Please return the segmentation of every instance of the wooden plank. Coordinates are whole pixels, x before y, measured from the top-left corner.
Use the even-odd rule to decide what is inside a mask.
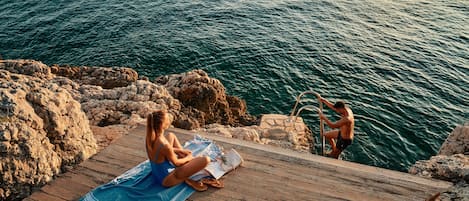
[[[146,154],[145,148],[139,149],[134,149],[123,146],[119,144],[115,144],[114,146],[113,144],[113,148],[118,150],[120,151],[116,153],[124,153],[135,156],[136,157],[140,157],[147,158],[147,152]]]
[[[344,189],[337,189],[329,184],[309,182],[309,183],[297,181],[288,177],[280,177],[277,175],[272,175],[250,169],[251,163],[245,167],[238,170],[237,175],[229,175],[224,179],[226,188],[225,189],[217,190],[213,195],[218,195],[223,192],[224,195],[227,189],[237,192],[231,195],[231,199],[262,200],[268,200],[274,197],[279,200],[344,200],[339,197],[346,197],[351,200],[392,200],[390,196],[384,197],[388,199],[383,199],[379,196],[364,196],[360,193],[352,190],[341,192]],[[199,200],[205,200],[205,195],[197,196],[200,194],[194,194],[195,197],[191,196],[191,198],[202,198]],[[276,192],[270,192],[273,188]],[[240,191],[243,195],[238,195]]]
[[[88,191],[102,184],[97,182],[94,179],[89,176],[85,174],[77,174],[73,172],[68,172],[67,174],[67,178],[70,180],[80,184],[87,187],[89,189]]]
[[[143,138],[132,137],[131,135],[127,135],[129,136],[124,136],[124,138],[121,138],[115,141],[113,144],[116,144],[127,147],[127,148],[136,149],[141,149],[145,150],[145,139]]]
[[[36,192],[35,192],[30,196],[27,198],[29,199],[37,201],[64,201],[65,199],[59,197],[53,196],[44,192],[40,190]]]
[[[362,171],[350,170],[350,168],[344,168],[347,174],[339,171],[343,168],[327,164],[321,164],[317,165],[317,168],[311,168],[311,164],[307,164],[309,169],[315,170],[324,169],[328,170],[319,178],[319,181],[325,180],[322,178],[332,177],[337,181],[341,181],[345,180],[355,184],[361,184],[362,190],[371,194],[377,193],[380,200],[386,194],[391,194],[397,198],[402,194],[406,194],[408,199],[407,200],[417,198],[413,194],[419,192],[421,198],[426,198],[427,193],[422,189],[422,178],[415,178],[421,182],[412,182],[411,186],[416,188],[409,188],[409,179],[401,180],[403,175],[413,177],[415,176],[399,173],[397,174],[390,171],[381,171],[381,170],[369,172],[367,171]],[[237,149],[244,157],[243,153],[248,153],[257,154],[261,158],[268,159],[268,163],[271,163],[279,161],[286,162],[284,167],[280,168],[283,170],[288,170],[292,167],[296,168],[299,165],[292,165],[293,161],[275,158],[277,160],[272,160],[272,153],[264,154],[244,148]],[[370,181],[375,183],[375,189],[370,189],[368,185]],[[435,188],[435,186],[424,186],[435,191],[442,188]],[[265,166],[259,170],[261,171],[265,171]],[[390,176],[382,173],[388,173],[391,172]],[[375,170],[375,168],[368,168],[368,170]],[[348,171],[351,171],[351,176],[348,175]],[[217,144],[225,145],[225,144],[217,142]],[[295,175],[294,171],[291,175]],[[387,181],[391,178],[391,182]],[[389,199],[393,200],[390,196]],[[387,186],[384,189],[383,186]],[[439,186],[440,184],[435,185]]]
[[[379,191],[379,195],[387,197],[391,200],[391,197],[398,197],[405,194],[409,195],[418,193],[420,191],[414,191],[394,185],[381,182],[366,181],[352,175],[351,176],[338,172],[331,172],[319,169],[315,170],[310,168],[299,166],[292,166],[287,163],[283,162],[283,166],[281,161],[270,160],[260,157],[258,157],[245,166],[249,169],[253,169],[258,172],[264,173],[268,176],[274,176],[284,180],[291,180],[297,182],[303,182],[303,185],[309,185],[319,187],[318,185],[327,184],[321,188],[328,189],[332,186],[341,189],[347,189],[348,192],[354,192],[359,193],[359,195],[373,194]],[[248,161],[254,157],[251,155],[247,155]],[[311,181],[316,181],[316,183],[311,183]],[[423,195],[422,190],[419,194]],[[348,178],[348,180],[344,180],[343,178]],[[353,189],[349,187],[353,185]],[[372,198],[368,197],[369,201]],[[350,198],[350,195],[346,196]]]
[[[92,188],[84,184],[78,183],[74,180],[70,179],[70,177],[66,177],[58,179],[57,179],[55,183],[51,184],[55,187],[59,187],[70,192],[72,192],[71,199],[72,200],[76,200],[80,198],[83,195],[92,190]]]
[[[284,150],[277,147],[269,147],[235,139],[213,137],[216,143],[227,149],[234,148],[241,154],[245,161],[242,167],[231,172],[223,178],[225,183],[225,189],[211,189],[205,192],[193,194],[188,200],[330,200],[424,200],[434,193],[451,185],[447,182],[426,179],[403,173],[342,161]],[[140,126],[121,138],[94,156],[33,194],[28,200],[71,200],[78,199],[92,189],[111,180],[136,165],[148,159],[144,147],[145,127]],[[182,143],[193,138],[193,132],[176,129],[169,129],[176,134]]]
[[[41,192],[42,191],[50,195],[52,195],[65,200],[72,200],[76,199],[77,195],[73,192],[67,190],[63,188],[59,185],[49,184],[41,188]]]
[[[81,175],[85,175],[95,183],[100,184],[98,185],[106,183],[113,179],[115,176],[110,175],[108,174],[104,174],[85,167],[79,167],[74,170],[71,170],[73,173]]]
[[[84,167],[91,170],[98,172],[98,173],[110,175],[111,177],[115,177],[125,172],[126,168],[124,168],[120,166],[118,166],[103,162],[94,160],[92,159],[88,159],[88,160],[80,164],[79,166]]]
[[[105,155],[111,158],[115,158],[117,159],[124,158],[129,159],[129,161],[137,162],[138,161],[143,161],[147,159],[147,155],[146,154],[142,149],[138,155],[134,154],[131,154],[135,152],[128,152],[128,149],[124,147],[116,145],[111,147],[109,147],[104,151],[98,155],[93,156],[92,158],[99,156]]]
[[[225,185],[227,182],[236,186],[231,187],[239,192],[243,192],[244,196],[249,195],[253,198],[259,198],[264,200],[268,199],[272,196],[281,200],[300,200],[311,199],[311,197],[325,197],[337,199],[344,195],[350,198],[357,197],[356,193],[353,194],[344,189],[333,189],[333,192],[329,191],[332,185],[329,183],[324,183],[304,182],[296,180],[284,175],[272,174],[258,171],[250,168],[251,163],[248,167],[239,169],[239,176],[233,176],[229,175],[226,180]],[[271,192],[273,188],[276,192]],[[366,199],[369,200],[378,200],[376,199]],[[254,188],[253,184],[256,184]]]
[[[408,194],[423,194],[424,191],[414,190],[389,183],[367,181],[362,177],[356,177],[354,174],[350,175],[338,172],[328,172],[330,171],[320,169],[316,170],[302,166],[292,166],[284,162],[269,160],[265,158],[248,155],[247,157],[251,159],[255,157],[255,161],[248,165],[252,168],[264,173],[267,170],[271,170],[267,173],[280,177],[283,176],[296,181],[305,182],[316,180],[322,183],[328,182],[337,187],[346,186],[351,186],[355,187],[351,191],[359,192],[362,194],[373,189],[377,191],[383,192],[397,196]]]
[[[208,137],[214,139],[216,143],[222,145],[225,149],[234,148],[239,152],[248,153],[276,160],[284,161],[289,163],[292,165],[303,165],[315,169],[325,169],[356,172],[362,175],[365,174],[379,175],[378,180],[383,182],[383,176],[387,179],[395,179],[407,182],[412,182],[421,185],[426,185],[444,189],[452,185],[448,182],[437,180],[424,178],[409,174],[361,164],[346,161],[338,160],[306,153],[301,153],[273,146],[263,145],[237,139],[226,138],[218,136],[211,136],[200,134],[204,137]],[[192,132],[186,130],[171,128],[170,131],[177,132],[183,135],[193,136]]]
[[[99,155],[95,157],[93,157],[93,160],[109,164],[122,169],[129,169],[137,165],[142,161],[138,160],[138,162],[134,162],[133,159],[136,157],[127,157],[124,155],[122,155],[121,159],[114,158],[110,157],[107,155]]]

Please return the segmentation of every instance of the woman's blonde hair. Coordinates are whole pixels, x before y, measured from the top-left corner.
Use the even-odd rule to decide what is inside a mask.
[[[147,133],[154,131],[156,135],[157,135],[161,134],[157,132],[161,131],[161,129],[163,125],[164,119],[165,121],[165,115],[168,113],[164,110],[159,110],[149,114],[147,118]]]

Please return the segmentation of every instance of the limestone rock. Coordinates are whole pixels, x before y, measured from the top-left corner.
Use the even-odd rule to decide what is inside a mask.
[[[418,161],[409,169],[409,173],[414,174],[425,177],[434,178],[449,181],[456,183],[462,181],[469,182],[469,157],[465,155],[461,154],[456,154],[450,156],[440,155],[434,156],[429,159],[431,160],[422,161]]]
[[[309,139],[305,139],[305,136],[309,131],[306,126],[304,127],[299,126],[298,128],[303,128],[299,132],[295,131],[295,125],[299,125],[303,122],[299,118],[297,124],[285,125],[275,124],[276,119],[263,118],[266,117],[272,117],[268,115],[264,115],[261,122],[261,126],[256,125],[240,127],[232,127],[228,125],[212,124],[207,125],[203,128],[198,129],[195,131],[201,131],[212,135],[223,136],[223,137],[240,139],[255,142],[261,144],[266,144],[303,152],[310,152],[313,146],[312,142],[309,142]],[[281,119],[287,118],[287,116],[281,115],[273,115]],[[272,125],[266,126],[265,124],[268,120]],[[283,120],[278,122],[284,122]]]
[[[258,131],[256,130],[257,126],[249,126],[247,127],[236,127],[231,130],[231,131],[233,138],[235,138],[250,141],[258,143],[260,142],[260,139]]]
[[[464,182],[459,182],[461,183],[458,183],[454,186],[448,189],[444,192],[442,193],[440,197],[441,201],[465,201],[469,200],[469,184]]]
[[[210,124],[205,126],[205,128],[197,129],[197,130],[205,132],[209,134],[226,137],[228,138],[232,138],[250,141],[258,143],[261,143],[261,139],[260,141],[258,126],[233,127],[226,125],[214,124]]]
[[[45,79],[50,79],[54,77],[54,76],[51,72],[49,67],[41,62],[32,60],[0,60],[0,69],[3,69],[8,71],[12,73],[19,74],[28,75],[34,77]]]
[[[306,125],[301,117],[293,119],[286,115],[274,114],[264,114],[261,118],[259,126],[263,131],[261,134],[261,139],[268,143],[272,143],[276,142],[283,147],[297,150],[307,150],[312,153],[314,153],[313,141],[310,129]],[[290,144],[282,143],[286,141]],[[289,145],[288,147],[284,146]]]
[[[455,185],[441,194],[440,198],[445,201],[448,200],[469,200],[469,157],[468,153],[469,147],[469,123],[467,123],[463,126],[457,126],[448,137],[441,147],[438,155],[432,157],[428,160],[417,161],[409,170],[409,173],[425,177],[429,177],[453,182]]]
[[[138,79],[138,75],[136,71],[130,68],[116,67],[88,67],[84,66],[78,67],[62,66],[54,65],[50,67],[52,73],[61,76],[66,77],[82,85],[93,85],[100,86],[105,89],[109,89],[119,87],[124,87],[134,82]]]
[[[233,127],[217,124],[208,124],[210,125],[206,125],[205,128],[201,128],[197,129],[197,130],[201,131],[218,136],[226,137],[229,138],[233,138],[230,128],[232,128]]]
[[[210,77],[202,70],[194,70],[186,73],[169,75],[158,77],[154,82],[164,85],[172,95],[176,99],[180,100],[184,107],[193,108],[198,111],[200,111],[203,116],[199,119],[199,124],[201,125],[217,123],[221,124],[235,126],[256,124],[255,118],[246,113],[246,106],[245,102],[238,98],[229,96],[226,95],[225,88],[219,80]]]
[[[100,86],[86,85],[81,86],[78,90],[81,104],[83,109],[86,113],[91,125],[100,126],[105,126],[127,122],[132,122],[131,118],[136,119],[136,117],[139,122],[138,118],[145,119],[148,114],[155,110],[163,109],[167,110],[174,115],[179,113],[180,107],[179,101],[173,98],[163,86],[142,80],[139,80],[127,86],[110,89],[104,89]]]
[[[453,131],[447,138],[443,144],[440,148],[439,153],[441,155],[445,155],[460,154],[469,155],[469,125],[464,125],[466,126],[457,126]]]
[[[76,164],[91,156],[97,150],[96,142],[89,127],[89,123],[78,102],[64,89],[52,80],[42,79],[49,76],[41,73],[37,74],[27,71],[31,76],[15,74],[4,70],[0,70],[0,170],[2,174],[0,181],[0,200],[13,200],[22,198],[30,194],[32,188],[43,185],[49,181],[57,174],[68,166]]]
[[[200,128],[203,123],[205,122],[204,113],[194,108],[190,107],[183,107],[176,115],[176,117],[173,122],[173,124],[175,127],[184,129],[191,130],[198,128]]]
[[[265,133],[264,131],[262,137],[265,138],[273,140],[288,140],[289,132],[283,129],[279,128],[269,128],[271,129],[267,129]]]

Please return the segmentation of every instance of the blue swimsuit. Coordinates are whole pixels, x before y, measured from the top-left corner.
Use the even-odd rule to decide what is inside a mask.
[[[163,181],[167,175],[175,169],[175,166],[171,164],[168,160],[165,159],[164,162],[160,163],[157,163],[151,160],[150,160],[152,171],[152,175],[154,176],[158,183],[162,185]],[[156,150],[155,161],[158,157],[158,155],[160,151],[164,144],[160,144],[157,151]]]

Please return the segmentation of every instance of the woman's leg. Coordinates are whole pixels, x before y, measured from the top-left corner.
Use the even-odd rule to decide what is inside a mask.
[[[163,186],[168,187],[170,187],[178,184],[183,182],[189,178],[191,176],[206,167],[210,161],[209,157],[203,156],[205,157],[197,157],[193,159],[187,163],[182,166],[178,167],[165,178],[163,182]]]

